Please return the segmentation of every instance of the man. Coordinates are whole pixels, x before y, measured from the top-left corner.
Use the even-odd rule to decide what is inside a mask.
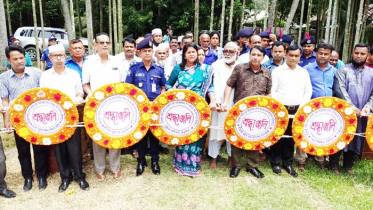
[[[373,48],[371,48],[369,52],[368,57],[366,61],[365,65],[371,68],[373,68]]]
[[[13,45],[7,47],[5,50],[7,61],[12,65],[12,69],[1,74],[0,77],[0,95],[2,99],[2,103],[3,107],[9,107],[14,100],[25,91],[39,87],[39,79],[42,72],[41,70],[33,67],[25,67],[25,49]],[[23,187],[24,191],[28,191],[32,189],[33,174],[31,153],[30,150],[30,143],[26,141],[15,132],[14,133],[15,141],[18,153],[18,157],[21,167],[22,175],[25,181]],[[47,181],[46,177],[47,169],[47,146],[32,145],[33,149],[35,166],[39,183],[39,189],[42,190],[47,187]],[[4,122],[4,128],[11,129],[10,113],[8,109],[5,113]]]
[[[365,133],[367,122],[367,118],[373,109],[373,85],[372,81],[373,77],[373,69],[365,65],[365,63],[369,53],[369,46],[363,43],[356,44],[352,53],[352,63],[340,67],[337,71],[334,83],[335,84],[333,89],[337,97],[346,100],[354,109],[358,118],[356,133]],[[329,160],[330,167],[334,174],[339,175],[339,159],[341,154],[343,153],[343,167],[349,175],[355,175],[352,169],[354,162],[355,156],[361,154],[365,137],[355,136],[351,143],[341,151],[340,151],[333,155],[330,155]]]
[[[137,62],[141,62],[141,58],[140,58],[135,55],[136,51],[136,43],[134,39],[130,38],[124,38],[122,41],[123,51],[115,56],[115,59],[122,64],[122,68],[125,70],[125,74],[128,75],[130,66],[137,63]]]
[[[170,25],[167,30],[167,35],[171,38],[173,35],[172,27]]]
[[[223,56],[223,47],[222,49],[219,45],[220,41],[220,34],[219,36],[218,32],[214,31],[210,33],[210,48],[213,52],[218,58],[219,59],[221,59]]]
[[[295,114],[298,108],[310,100],[312,93],[312,87],[309,74],[306,70],[298,65],[301,54],[301,50],[298,46],[292,45],[286,49],[286,63],[276,68],[272,72],[272,86],[271,93],[272,97],[284,104],[289,114]],[[298,176],[297,172],[292,167],[294,151],[294,142],[292,138],[282,138],[277,143],[270,147],[268,155],[272,168],[273,172],[277,174],[281,173],[280,162],[282,159],[282,166],[291,176],[296,177]],[[289,119],[289,123],[284,135],[292,135],[292,119]]]
[[[279,66],[284,65],[282,64],[286,63],[285,56],[286,55],[285,50],[285,45],[284,43],[280,41],[275,41],[271,49],[271,52],[272,58],[271,58],[266,62],[262,65],[266,68],[271,72],[276,68]]]
[[[261,95],[269,96],[271,93],[271,75],[269,71],[263,67],[262,67],[260,63],[264,59],[265,51],[261,46],[254,46],[250,52],[250,62],[245,64],[240,64],[235,67],[230,77],[227,82],[227,85],[224,91],[224,102],[222,105],[222,111],[227,111],[229,101],[233,88],[235,89],[233,101],[235,103],[248,96]],[[259,164],[259,151],[249,150],[245,151],[247,158],[247,162],[246,171],[251,173],[254,176],[258,178],[264,178],[264,174],[257,168]],[[242,150],[236,147],[231,147],[232,159],[232,168],[230,172],[230,178],[236,178],[240,171],[241,165],[240,161],[242,154]]]
[[[169,49],[168,44],[164,43],[161,43],[155,52],[156,64],[165,69],[164,70],[166,80],[168,80],[173,69],[173,68],[170,63],[168,57],[169,59]]]
[[[261,37],[258,35],[254,35],[249,38],[249,45],[248,45],[250,49],[254,47],[255,46],[261,46]],[[238,64],[248,63],[250,60],[250,53],[246,53],[241,55],[240,55],[238,59]],[[262,59],[262,64],[268,61],[269,59],[270,58],[266,55],[265,54],[263,61]]]
[[[172,54],[169,55],[171,55],[170,57],[174,55],[179,51],[178,46],[178,38],[177,36],[173,36],[170,41],[170,47]]]
[[[311,99],[322,97],[332,97],[333,93],[332,89],[334,81],[334,77],[336,72],[336,70],[333,66],[329,64],[329,60],[333,49],[332,45],[325,43],[321,43],[323,44],[319,44],[316,53],[316,62],[310,63],[304,67],[309,73],[312,86],[312,94]],[[297,147],[296,158],[298,162],[298,168],[301,170],[305,170],[305,166],[307,155],[306,153],[302,151]],[[324,157],[314,156],[316,163],[322,170],[326,169],[324,165]]]
[[[241,50],[242,48],[240,55],[242,55],[249,52],[251,50],[248,47],[249,42],[249,38],[253,35],[254,32],[252,28],[246,27],[239,31],[237,35],[238,39],[238,41],[240,44]]]
[[[159,28],[155,28],[154,30],[153,28],[151,35],[152,35],[153,49],[155,51],[159,44],[163,42],[162,30]]]
[[[93,58],[86,61],[83,65],[83,72],[82,76],[83,80],[83,88],[85,92],[89,95],[94,91],[102,86],[107,84],[119,82],[123,82],[126,76],[124,68],[109,54],[112,45],[110,41],[109,35],[105,33],[100,33],[96,35],[94,44],[96,48],[97,52],[97,56]],[[96,179],[99,181],[105,181],[106,154],[106,148],[102,147],[95,143],[92,143],[94,158],[94,162],[96,174]],[[120,156],[121,150],[109,149],[109,159],[110,167],[114,179],[118,180],[122,178],[122,174],[120,168]]]
[[[212,64],[214,71],[214,77],[213,81],[215,90],[216,102],[220,108],[222,100],[224,103],[224,90],[226,86],[226,83],[237,63],[236,61],[238,56],[238,47],[236,43],[232,42],[228,42],[224,47],[223,54],[223,58],[218,60]],[[211,128],[209,134],[208,154],[212,159],[210,165],[211,169],[217,169],[217,160],[222,143],[225,139],[227,145],[228,161],[229,168],[231,168],[231,146],[226,137],[223,129],[215,129]],[[223,127],[227,112],[222,112],[218,111],[213,111],[212,114],[211,126],[219,126]],[[233,106],[233,94],[229,100],[228,106],[229,108]]]
[[[269,34],[270,36],[270,31],[264,31],[258,34],[261,38],[261,46],[264,48],[266,48],[270,46],[270,39]]]
[[[175,67],[176,65],[181,63],[182,61],[182,51],[184,46],[188,43],[193,42],[192,38],[188,36],[184,36],[181,41],[180,48],[181,48],[180,51],[173,55],[171,66],[172,64],[172,67]]]
[[[337,51],[333,50],[331,56],[329,60],[329,64],[330,64],[336,68],[337,69],[345,64],[339,59],[339,55]]]
[[[49,52],[48,47],[47,49],[43,51],[41,59],[40,68],[42,71],[47,70],[51,68],[52,68],[52,64],[48,56],[49,56]],[[57,44],[57,38],[52,35],[48,39],[48,46],[52,46]]]
[[[299,66],[303,67],[310,63],[312,63],[316,61],[316,53],[314,52],[316,41],[315,37],[313,36],[309,37],[308,33],[306,33],[307,38],[306,38],[301,41],[301,45],[303,53],[302,54],[300,59]]]
[[[152,57],[153,53],[152,42],[150,42],[150,39],[145,39],[140,42],[137,48],[140,52],[140,54],[142,61],[130,67],[130,73],[127,77],[125,82],[136,85],[139,88],[145,93],[150,101],[152,101],[162,93],[165,92],[165,86],[166,80],[164,76],[164,69],[152,62]],[[158,175],[160,174],[160,168],[158,163],[159,159],[159,141],[153,135],[149,130],[145,137],[138,143],[138,154],[139,156],[137,160],[138,162],[136,173],[137,176],[139,176],[144,172],[144,168],[147,164],[145,157],[149,139],[150,144],[151,166],[153,174]]]
[[[191,38],[192,42],[194,42],[194,35],[192,31],[187,31],[186,33],[185,31],[185,36],[187,36]],[[186,43],[185,42],[185,44],[186,44]],[[182,47],[181,48],[182,50]]]
[[[46,87],[59,90],[69,96],[74,101],[77,106],[83,106],[82,102],[84,94],[82,88],[81,79],[79,73],[72,69],[66,68],[65,64],[66,56],[64,47],[62,44],[59,44],[48,47],[49,54],[49,58],[54,66],[50,70],[43,73],[40,78],[40,87]],[[85,174],[82,170],[82,154],[80,134],[80,128],[77,128],[71,138],[60,144],[51,145],[52,147],[60,173],[61,181],[58,191],[63,193],[67,189],[70,183],[73,179],[77,181],[82,190],[89,190],[89,185],[85,179]],[[72,169],[74,175],[72,177]]]
[[[280,33],[278,37],[277,36],[275,41],[280,41],[284,43],[285,43],[285,50],[290,46],[293,41],[293,39],[290,35],[284,34],[283,35],[281,30],[280,29]],[[270,34],[270,38],[272,37]]]
[[[25,54],[25,63],[26,61],[25,66],[28,67],[32,67],[32,61],[29,54],[26,51]],[[20,47],[21,47],[21,41],[19,39],[15,39],[12,43],[12,44],[17,46]],[[11,69],[11,66],[8,61],[5,61],[5,65],[8,71],[9,70]]]
[[[210,47],[210,36],[207,34],[201,34],[200,36],[199,43],[202,49],[203,49],[205,53],[205,57],[204,64],[210,65],[218,59],[218,57]]]

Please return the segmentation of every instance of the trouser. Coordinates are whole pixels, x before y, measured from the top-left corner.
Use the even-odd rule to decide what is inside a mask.
[[[105,171],[106,163],[106,148],[100,146],[94,142],[92,144],[94,157],[94,161],[95,169],[96,173],[102,173]],[[109,149],[109,158],[110,168],[112,172],[116,172],[120,170],[120,158],[121,150],[111,149]]]
[[[342,151],[338,151],[338,152],[334,154],[329,156],[329,162],[331,170],[338,170],[339,168],[339,160],[342,153],[343,152],[343,168],[346,170],[351,170],[354,164],[354,159],[355,153],[352,151],[347,151],[347,152]]]
[[[32,179],[33,175],[33,171],[31,158],[30,143],[26,141],[14,132],[15,139],[16,145],[18,152],[18,157],[21,167],[22,176],[26,179]],[[48,147],[46,146],[36,145],[32,145],[34,154],[35,169],[37,173],[37,177],[40,178],[44,178],[46,177],[47,169],[47,158],[48,154],[47,152]]]
[[[92,145],[90,137],[87,135],[85,127],[82,127],[80,132],[81,146],[83,162],[85,162],[89,161],[91,155],[91,151]],[[78,111],[79,115],[79,121],[82,122],[83,122],[84,110],[84,106],[77,106]]]
[[[208,147],[208,155],[213,158],[217,158],[217,157],[220,153],[221,145],[223,140],[209,140]],[[231,157],[231,144],[227,141],[225,139],[226,143],[228,156]]]
[[[80,181],[85,179],[85,175],[82,171],[82,153],[81,149],[80,128],[77,128],[71,138],[64,142],[59,144],[56,144],[52,146],[54,154],[55,155],[60,174],[61,179],[65,181],[70,180],[73,178],[71,173],[71,169],[73,169],[74,175],[74,180]]]
[[[138,149],[138,153],[139,157],[137,159],[138,163],[144,163],[146,162],[145,155],[146,157],[146,152],[148,145],[148,140],[150,144],[150,150],[151,162],[158,162],[159,160],[159,140],[155,137],[153,135],[150,130],[149,130],[142,140],[139,141],[137,145]]]
[[[259,164],[259,151],[251,150],[244,151],[234,146],[231,148],[232,157],[233,167],[237,167],[239,170],[242,166],[240,160],[242,156],[242,152],[246,153],[247,162],[246,169],[248,169],[257,168]]]
[[[7,188],[7,186],[5,180],[7,170],[6,169],[6,165],[5,160],[6,162],[6,157],[4,153],[1,137],[0,138],[0,191],[2,191]]]
[[[167,148],[168,146],[168,145],[162,142],[160,142],[159,145],[163,148]]]
[[[306,160],[308,156],[307,153],[306,153],[299,149],[299,147],[297,147],[296,150],[296,161],[300,164],[306,164]],[[312,156],[318,164],[323,164],[324,162],[324,157],[322,156]]]

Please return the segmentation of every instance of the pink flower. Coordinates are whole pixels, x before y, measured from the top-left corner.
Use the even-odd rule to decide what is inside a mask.
[[[188,165],[190,165],[190,160],[187,160],[186,163]]]
[[[177,154],[176,159],[177,162],[181,162],[182,160],[182,158],[180,154]]]
[[[183,153],[182,156],[182,160],[187,161],[188,157],[187,153]]]
[[[191,155],[190,158],[191,161],[196,162],[196,156],[195,155]]]

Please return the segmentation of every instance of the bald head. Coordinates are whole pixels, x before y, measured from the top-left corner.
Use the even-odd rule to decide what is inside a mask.
[[[200,36],[200,40],[199,42],[201,43],[199,43],[201,46],[205,51],[209,49],[208,48],[210,43],[210,36],[207,34],[201,34]]]
[[[250,37],[249,47],[252,48],[255,46],[261,46],[261,37],[258,35],[254,35]]]
[[[333,50],[331,56],[329,60],[329,64],[335,67],[337,66],[339,58],[339,55],[337,51]]]

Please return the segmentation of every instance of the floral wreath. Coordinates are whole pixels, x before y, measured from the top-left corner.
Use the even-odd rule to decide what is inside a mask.
[[[154,136],[162,142],[169,145],[187,145],[193,143],[197,141],[201,138],[208,132],[211,119],[211,112],[209,106],[203,97],[194,92],[189,90],[185,90],[175,89],[166,92],[157,97],[152,103],[152,111],[153,113],[151,119],[153,125],[150,129]],[[174,101],[183,101],[192,104],[198,111],[200,115],[200,121],[198,125],[193,132],[187,135],[181,137],[172,135],[168,133],[163,128],[160,124],[159,117],[161,112],[165,105]]]
[[[225,121],[224,131],[229,142],[236,147],[246,150],[260,150],[269,147],[277,142],[285,132],[287,128],[289,119],[287,110],[280,102],[273,98],[264,96],[253,96],[242,99],[238,102],[230,109]],[[276,118],[276,127],[273,132],[263,139],[255,141],[247,139],[242,139],[235,129],[236,122],[239,116],[246,110],[255,107],[261,107],[265,108],[269,110],[273,113]]]
[[[72,99],[62,92],[58,90],[49,88],[42,87],[44,88],[35,88],[22,93],[19,97],[15,99],[11,107],[10,112],[10,117],[12,125],[18,135],[27,141],[37,145],[49,145],[58,144],[63,142],[67,140],[75,133],[76,127],[67,127],[65,126],[77,125],[79,122],[79,117],[77,109]],[[58,131],[49,135],[42,134],[34,132],[30,129],[25,121],[26,113],[28,107],[35,102],[45,100],[51,101],[59,105],[65,113],[66,119],[65,123],[62,128]]]
[[[295,143],[301,150],[309,154],[318,156],[322,156],[331,155],[343,149],[351,142],[355,135],[350,133],[356,133],[357,121],[355,112],[352,106],[345,101],[341,99],[333,97],[320,97],[310,101],[299,109],[295,115],[292,126],[292,132]],[[344,129],[341,135],[338,140],[331,144],[327,146],[318,146],[308,142],[304,135],[303,131],[304,125],[308,116],[315,111],[323,108],[330,108],[338,112],[342,117],[344,121],[345,125]]]
[[[373,149],[373,118],[371,115],[368,120],[368,123],[366,129],[366,139],[367,143],[372,151]]]
[[[94,91],[90,97],[87,97],[87,102],[84,108],[84,118],[83,118],[86,130],[88,134],[93,140],[97,144],[105,148],[114,149],[127,148],[136,143],[140,141],[146,134],[149,128],[151,115],[150,112],[150,102],[145,93],[140,89],[131,84],[123,83],[112,83],[101,87]],[[130,133],[126,135],[118,137],[109,136],[100,129],[97,125],[95,119],[95,115],[98,107],[101,102],[105,99],[114,95],[125,95],[129,97],[135,101],[139,110],[140,115],[139,122],[135,129]]]

